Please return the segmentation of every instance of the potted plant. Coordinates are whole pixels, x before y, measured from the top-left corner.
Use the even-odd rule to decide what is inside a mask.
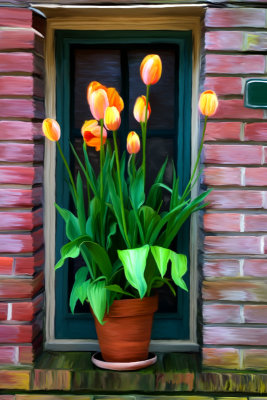
[[[156,179],[150,188],[146,184],[146,150],[147,128],[151,111],[149,96],[151,86],[157,83],[161,76],[162,66],[159,55],[147,55],[140,65],[141,78],[146,86],[146,94],[137,98],[133,111],[135,119],[141,124],[141,143],[137,132],[128,133],[127,142],[128,161],[125,152],[119,157],[117,141],[117,132],[121,123],[121,113],[124,107],[123,101],[115,88],[108,88],[96,81],[90,83],[87,92],[87,100],[94,119],[85,122],[82,127],[84,162],[80,159],[73,146],[71,148],[85,180],[88,204],[85,204],[85,196],[82,177],[80,172],[74,177],[67,163],[59,143],[60,127],[56,120],[48,118],[43,122],[43,132],[48,139],[56,142],[69,176],[70,192],[72,196],[75,212],[56,206],[66,225],[66,235],[70,241],[61,248],[61,257],[54,269],[61,268],[67,258],[75,258],[82,255],[85,265],[77,271],[69,302],[73,313],[78,299],[82,304],[88,300],[93,313],[103,359],[112,362],[139,361],[147,359],[153,317],[158,301],[156,289],[167,284],[174,296],[176,294],[173,284],[184,290],[188,290],[183,278],[187,270],[187,259],[185,255],[177,253],[170,248],[184,222],[195,212],[205,207],[203,201],[210,191],[204,192],[192,200],[190,191],[199,178],[198,166],[203,145],[207,117],[214,114],[218,105],[216,94],[212,90],[202,93],[199,103],[200,110],[205,117],[202,137],[196,162],[190,179],[183,193],[179,193],[179,181],[174,165],[172,185],[168,186],[164,181],[164,177],[167,161],[160,167]],[[100,170],[98,176],[92,167],[87,152],[87,146],[94,147],[100,154],[99,160]],[[114,150],[112,150],[107,131],[112,131]],[[136,154],[142,149],[141,166],[136,161]],[[167,192],[169,196],[167,208],[162,195]],[[171,279],[165,275],[170,268]]]

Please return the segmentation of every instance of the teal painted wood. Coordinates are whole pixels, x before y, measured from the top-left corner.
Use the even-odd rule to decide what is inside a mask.
[[[57,102],[57,119],[62,128],[61,144],[66,158],[70,160],[70,150],[69,146],[70,134],[70,123],[69,119],[71,83],[70,78],[70,45],[111,44],[122,45],[129,44],[153,44],[157,43],[176,44],[179,49],[179,81],[177,85],[177,103],[175,107],[178,113],[177,124],[177,168],[180,179],[180,190],[184,189],[190,177],[191,151],[191,114],[192,38],[191,31],[178,32],[173,31],[117,31],[57,31],[56,36]],[[93,320],[90,314],[77,313],[73,316],[68,309],[68,269],[66,265],[56,271],[56,301],[55,334],[56,338],[96,338]],[[178,289],[177,304],[177,312],[168,314],[156,313],[152,335],[153,339],[189,339],[189,294]],[[56,186],[56,201],[62,207],[69,208],[69,196],[66,173],[59,155],[57,155]],[[67,241],[64,230],[64,224],[61,217],[57,215],[56,224],[56,261],[60,256],[60,248]],[[189,222],[184,227],[179,236],[177,244],[178,250],[189,257]],[[189,271],[185,278],[186,282],[189,288]],[[125,126],[125,132],[124,143],[126,139],[127,127]]]
[[[244,105],[249,108],[260,109],[266,109],[267,107],[267,80],[265,79],[250,79],[246,81],[245,89],[244,104]]]

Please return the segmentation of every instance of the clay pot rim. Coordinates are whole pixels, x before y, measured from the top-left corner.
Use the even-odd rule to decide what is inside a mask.
[[[154,294],[156,295],[142,298],[144,299],[136,298],[124,299],[118,300],[114,300],[108,312],[105,316],[105,318],[128,317],[133,316],[150,314],[156,312],[158,308],[158,294]]]

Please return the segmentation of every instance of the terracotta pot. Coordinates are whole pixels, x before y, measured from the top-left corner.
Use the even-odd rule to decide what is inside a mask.
[[[94,316],[95,324],[101,352],[104,360],[110,362],[132,362],[144,360],[148,358],[148,351],[150,340],[154,313],[158,307],[158,295],[150,297],[146,297],[142,299],[133,299],[115,300],[110,308],[109,313],[104,319],[106,321],[104,325],[101,325]]]

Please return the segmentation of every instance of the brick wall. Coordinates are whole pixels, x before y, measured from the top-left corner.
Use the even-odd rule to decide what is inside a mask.
[[[18,365],[32,363],[35,352],[40,348],[42,341],[43,275],[42,268],[44,259],[43,246],[43,212],[42,207],[43,191],[42,187],[43,175],[43,140],[41,132],[41,121],[44,117],[43,60],[43,20],[28,9],[0,8],[0,365],[11,364]]]
[[[219,97],[220,102],[218,110],[212,121],[208,123],[204,155],[206,167],[203,179],[207,185],[214,188],[209,197],[210,204],[204,217],[204,228],[206,232],[204,248],[205,253],[203,291],[203,356],[204,365],[228,368],[255,369],[267,369],[267,218],[267,114],[263,110],[245,108],[243,104],[244,85],[247,79],[253,77],[266,78],[266,46],[267,42],[266,23],[266,10],[259,8],[231,8],[225,9],[211,8],[206,11],[205,26],[206,73],[205,87],[215,90]]]

